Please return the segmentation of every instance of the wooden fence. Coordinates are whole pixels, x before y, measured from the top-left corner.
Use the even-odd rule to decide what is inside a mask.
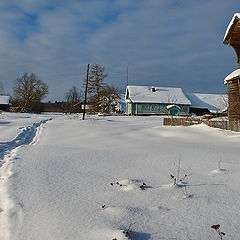
[[[209,121],[204,121],[202,122],[210,127],[223,129],[226,130],[228,130],[238,132],[240,132],[240,121],[236,121],[230,120],[232,121],[223,120],[225,121],[207,120]]]
[[[195,124],[199,124],[202,123],[202,120],[196,120],[189,118],[173,118],[169,117],[171,118],[164,118],[163,121],[163,125],[178,126],[190,126]]]
[[[231,131],[240,132],[240,121],[236,121],[220,120],[201,120],[199,119],[197,120],[189,118],[164,118],[163,121],[163,125],[176,126],[190,126],[195,124],[199,124],[203,123],[209,126],[209,127],[218,128]]]

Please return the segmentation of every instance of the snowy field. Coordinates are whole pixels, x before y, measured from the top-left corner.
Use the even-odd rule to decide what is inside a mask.
[[[220,238],[211,225],[220,224],[220,230],[227,234],[221,237],[225,240],[240,240],[240,177],[240,163],[239,154],[240,134],[228,131],[210,128],[204,125],[197,125],[189,127],[170,127],[162,126],[162,117],[149,117],[88,117],[84,122],[78,117],[55,115],[39,115],[2,113],[0,117],[0,156],[1,160],[0,177],[0,240],[7,240],[153,240],[216,240]],[[170,174],[183,180],[174,185]]]

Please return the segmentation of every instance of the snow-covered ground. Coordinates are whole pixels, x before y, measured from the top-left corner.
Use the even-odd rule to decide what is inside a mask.
[[[174,240],[209,240],[220,239],[216,232],[210,226],[214,224],[221,224],[220,230],[226,233],[223,239],[238,240],[240,235],[240,208],[239,204],[240,194],[240,185],[239,176],[240,170],[239,149],[240,137],[238,133],[211,128],[204,125],[197,125],[189,127],[170,127],[162,126],[162,117],[149,117],[89,117],[83,122],[79,117],[40,115],[17,115],[3,113],[0,117],[0,152],[3,164],[0,170],[1,177],[0,182],[0,240],[7,240],[117,240],[128,239],[122,231],[129,231],[132,240]],[[179,167],[179,178],[188,176],[175,187],[169,174],[177,176]]]

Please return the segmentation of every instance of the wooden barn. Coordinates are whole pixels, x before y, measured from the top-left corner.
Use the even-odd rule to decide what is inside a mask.
[[[238,69],[236,70],[225,78],[224,83],[227,84],[228,88],[228,116],[230,120],[240,120],[240,13],[235,13],[226,31],[226,33],[224,37],[223,43],[233,48],[237,56],[237,59]]]
[[[189,100],[185,95],[181,88],[159,87],[137,86],[130,85],[132,86],[127,86],[126,91],[125,99],[126,103],[126,115],[160,115],[164,114],[175,115],[189,115],[189,108],[191,104]]]
[[[227,110],[227,103],[228,101],[227,94],[218,94],[200,93],[186,93],[186,95],[191,102],[190,113],[195,114],[199,116],[206,115],[226,115],[225,111]]]

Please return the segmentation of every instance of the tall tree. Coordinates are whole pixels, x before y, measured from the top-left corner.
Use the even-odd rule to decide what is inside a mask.
[[[105,73],[105,68],[95,63],[90,66],[89,75],[88,86],[88,90],[87,90],[89,97],[89,99],[91,102],[92,107],[94,112],[98,112],[99,111],[100,95],[101,91],[105,88],[106,85],[104,81],[108,74]],[[84,81],[84,87],[86,83],[86,78]]]
[[[89,75],[88,89],[88,93],[91,95],[98,95],[99,93],[104,87],[106,85],[104,81],[108,74],[105,73],[105,68],[101,66],[100,65],[95,63],[90,66]]]
[[[29,74],[28,73],[24,73],[22,77],[16,79],[14,83],[13,94],[14,94],[13,101],[13,105],[20,107],[22,112],[39,112],[40,110],[40,105],[41,101],[48,93],[48,86],[33,73]]]
[[[81,112],[81,95],[77,88],[74,86],[68,90],[66,94],[67,107],[66,111],[71,113],[76,112],[74,113],[78,112]]]

